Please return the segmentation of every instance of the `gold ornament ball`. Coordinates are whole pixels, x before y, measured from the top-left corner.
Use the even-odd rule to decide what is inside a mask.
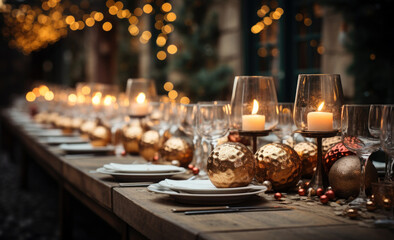
[[[252,152],[244,145],[240,143],[234,142],[228,142],[217,146],[210,154],[208,159],[207,166],[208,175],[211,181],[216,187],[221,188],[240,187],[249,185],[253,179],[255,175],[255,159]]]
[[[161,144],[161,140],[159,132],[155,130],[149,130],[142,134],[141,139],[139,143],[139,153],[145,160],[149,161],[153,161],[155,156],[158,152],[160,148]]]
[[[141,126],[139,125],[127,125],[123,128],[122,133],[122,141],[124,148],[127,153],[134,154],[138,154],[139,152],[139,143],[143,134],[143,130]]]
[[[93,129],[93,130],[89,135],[90,141],[91,139],[91,144],[98,147],[101,146],[105,146],[111,143],[111,132],[109,128],[106,126],[100,125]]]
[[[80,128],[84,121],[82,118],[76,117],[72,119],[72,124],[71,124],[73,129],[80,129]]]
[[[317,164],[317,145],[313,143],[309,142],[302,142],[300,143],[299,143],[294,146],[294,150],[296,151],[300,158],[302,162],[302,177],[307,178],[311,178],[313,174]]]
[[[342,141],[341,137],[339,136],[333,136],[335,137],[325,138],[323,139],[322,144],[322,148],[323,156],[334,146],[338,143]]]
[[[336,196],[347,199],[351,196],[357,196],[359,192],[360,188],[360,161],[358,157],[353,155],[349,155],[351,156],[346,156],[339,159],[334,163],[329,172],[329,183],[335,193]],[[371,183],[377,181],[377,170],[369,160],[366,169],[366,177],[365,181],[366,185],[366,190],[367,194],[371,192]]]
[[[73,132],[72,119],[68,117],[62,117],[58,119],[57,123],[58,127],[60,127],[62,129],[62,133],[65,134],[71,134]]]
[[[161,149],[160,150],[160,154],[161,158],[165,161],[171,162],[174,160],[178,160],[180,164],[180,166],[185,167],[187,167],[189,163],[193,160],[193,154],[194,150],[192,144],[191,144],[185,139],[180,137],[176,137],[172,136],[167,140],[164,143]]]
[[[301,172],[302,163],[296,151],[289,146],[284,144],[276,143],[272,143],[266,145],[262,147],[255,153],[255,157],[257,162],[256,167],[256,178],[260,183],[266,180],[270,181],[272,183],[273,189],[277,191],[295,187],[301,177],[302,171]]]
[[[95,128],[97,124],[96,121],[95,121],[90,120],[86,121],[82,124],[80,128],[81,136],[83,138],[88,139],[89,133],[92,132]]]

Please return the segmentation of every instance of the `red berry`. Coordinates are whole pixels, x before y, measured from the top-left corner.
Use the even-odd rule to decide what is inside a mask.
[[[305,189],[301,188],[298,190],[298,194],[301,196],[305,196],[306,194]]]
[[[200,170],[196,167],[194,167],[193,166],[192,171],[194,175],[198,175],[199,171]]]
[[[192,170],[194,167],[194,165],[190,164],[188,165],[188,169]]]
[[[322,188],[318,188],[316,191],[316,195],[318,196],[322,196],[324,194],[324,190]]]
[[[328,190],[328,192],[327,190],[325,194],[329,199],[330,200],[334,200],[335,199],[335,195],[333,190]]]
[[[121,154],[122,156],[126,156],[127,155],[126,151],[122,151]]]
[[[321,195],[320,198],[321,203],[323,204],[327,204],[329,199],[328,198],[326,195]]]
[[[282,198],[282,194],[278,192],[274,194],[274,198],[277,200],[280,200]]]

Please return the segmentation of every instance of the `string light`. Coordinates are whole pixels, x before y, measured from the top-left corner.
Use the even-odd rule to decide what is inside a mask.
[[[110,31],[112,28],[112,24],[109,22],[104,22],[102,26],[103,30],[106,31]]]
[[[28,92],[26,95],[26,100],[29,102],[34,102],[36,98],[36,95],[32,92]]]

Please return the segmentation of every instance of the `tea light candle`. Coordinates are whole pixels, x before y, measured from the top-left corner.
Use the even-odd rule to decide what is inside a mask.
[[[333,129],[333,113],[325,112],[320,112],[324,105],[324,101],[319,107],[317,112],[309,112],[307,115],[308,131],[332,131]]]
[[[259,104],[256,99],[253,102],[253,107],[252,114],[250,115],[243,115],[242,118],[242,130],[245,131],[261,131],[265,129],[265,117],[266,116],[257,114],[258,108],[259,108]]]
[[[136,102],[130,104],[130,112],[132,116],[144,116],[148,114],[149,112],[149,106],[147,102],[144,100],[146,99],[145,94],[141,92],[138,95],[136,98]]]

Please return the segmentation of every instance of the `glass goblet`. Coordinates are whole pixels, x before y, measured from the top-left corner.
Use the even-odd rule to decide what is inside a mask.
[[[367,163],[369,156],[375,151],[379,148],[379,138],[372,135],[370,132],[368,126],[370,105],[344,105],[342,111],[342,130],[342,140],[344,145],[350,150],[356,153],[360,160],[360,191],[358,197],[351,202],[350,205],[361,206],[365,205],[366,201],[365,186],[365,167]]]
[[[385,171],[385,176],[384,181],[387,182],[392,182],[393,178],[394,158],[394,105],[387,105],[383,107],[381,123],[381,132],[380,136],[381,146],[385,152],[388,156],[387,157]]]
[[[212,102],[214,103],[198,103],[196,124],[197,126],[197,132],[202,139],[203,150],[204,152],[202,159],[199,166],[198,166],[202,175],[206,174],[206,162],[208,155],[217,144],[217,140],[227,134],[229,130],[230,123],[230,119],[229,114],[230,114],[229,105],[224,103]],[[204,142],[206,144],[204,147]],[[203,148],[206,147],[206,149]]]
[[[278,123],[273,131],[276,136],[280,139],[281,143],[286,143],[292,145],[293,141],[292,136],[293,136],[293,132],[295,127],[293,119],[293,108],[294,104],[292,103],[278,103]]]
[[[199,158],[200,154],[200,151],[199,136],[197,132],[196,118],[197,116],[197,104],[182,104],[180,105],[179,106],[179,116],[178,114],[179,120],[179,129],[187,135],[193,139],[194,150],[194,154],[192,164],[196,164],[200,162]]]

